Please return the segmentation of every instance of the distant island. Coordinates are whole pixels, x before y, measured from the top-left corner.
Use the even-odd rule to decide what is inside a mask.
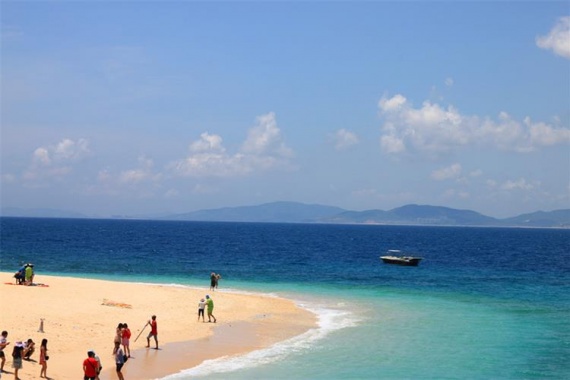
[[[499,219],[487,216],[471,210],[462,210],[439,206],[421,205],[411,204],[385,211],[381,210],[352,211],[332,206],[281,201],[252,206],[230,207],[214,209],[207,209],[184,213],[155,216],[144,215],[132,216],[123,215],[113,217],[117,219],[140,219],[186,221],[275,223],[314,223],[347,224],[408,225],[443,226],[517,227],[554,228],[570,228],[570,209],[555,210],[547,212],[539,211],[503,219]],[[82,214],[57,210],[45,209],[37,209],[29,210],[14,208],[1,208],[0,215],[6,217],[39,217],[62,218],[94,218]]]

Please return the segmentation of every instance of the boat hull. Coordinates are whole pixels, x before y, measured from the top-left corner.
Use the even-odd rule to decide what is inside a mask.
[[[418,265],[421,260],[421,258],[413,257],[389,257],[383,256],[381,258],[384,263],[405,266],[418,266]]]

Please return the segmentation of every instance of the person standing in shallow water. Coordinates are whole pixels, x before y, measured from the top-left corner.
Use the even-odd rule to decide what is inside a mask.
[[[210,276],[210,290],[214,291],[217,285],[217,277],[216,273],[212,272]]]
[[[154,314],[148,322],[148,326],[149,324],[151,326],[151,330],[148,335],[147,338],[147,346],[145,347],[149,348],[150,346],[150,338],[153,336],[156,344],[156,347],[154,348],[158,349],[157,327],[156,316]]]

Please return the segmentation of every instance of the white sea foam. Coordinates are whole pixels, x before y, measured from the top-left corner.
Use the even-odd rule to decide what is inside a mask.
[[[311,302],[309,307],[305,304],[309,301],[296,301],[297,305],[316,314],[318,322],[316,327],[302,334],[264,349],[258,350],[240,356],[228,356],[206,361],[195,367],[162,378],[162,380],[172,380],[194,378],[215,374],[226,373],[242,369],[257,367],[282,360],[291,355],[301,354],[315,346],[317,341],[321,340],[331,333],[342,329],[356,326],[361,320],[352,312],[338,305],[315,304]]]

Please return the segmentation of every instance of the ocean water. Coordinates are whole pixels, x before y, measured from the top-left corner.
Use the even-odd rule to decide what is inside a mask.
[[[224,275],[220,285],[225,291],[269,293],[289,298],[318,315],[319,326],[302,335],[268,348],[238,357],[209,361],[165,379],[570,379],[570,230],[346,225],[224,223],[147,221],[0,218],[0,271],[15,271],[22,262],[34,262],[37,273],[128,281],[197,286],[208,285],[211,271]],[[425,257],[418,267],[403,267],[383,264],[378,258],[389,249],[400,249]]]

